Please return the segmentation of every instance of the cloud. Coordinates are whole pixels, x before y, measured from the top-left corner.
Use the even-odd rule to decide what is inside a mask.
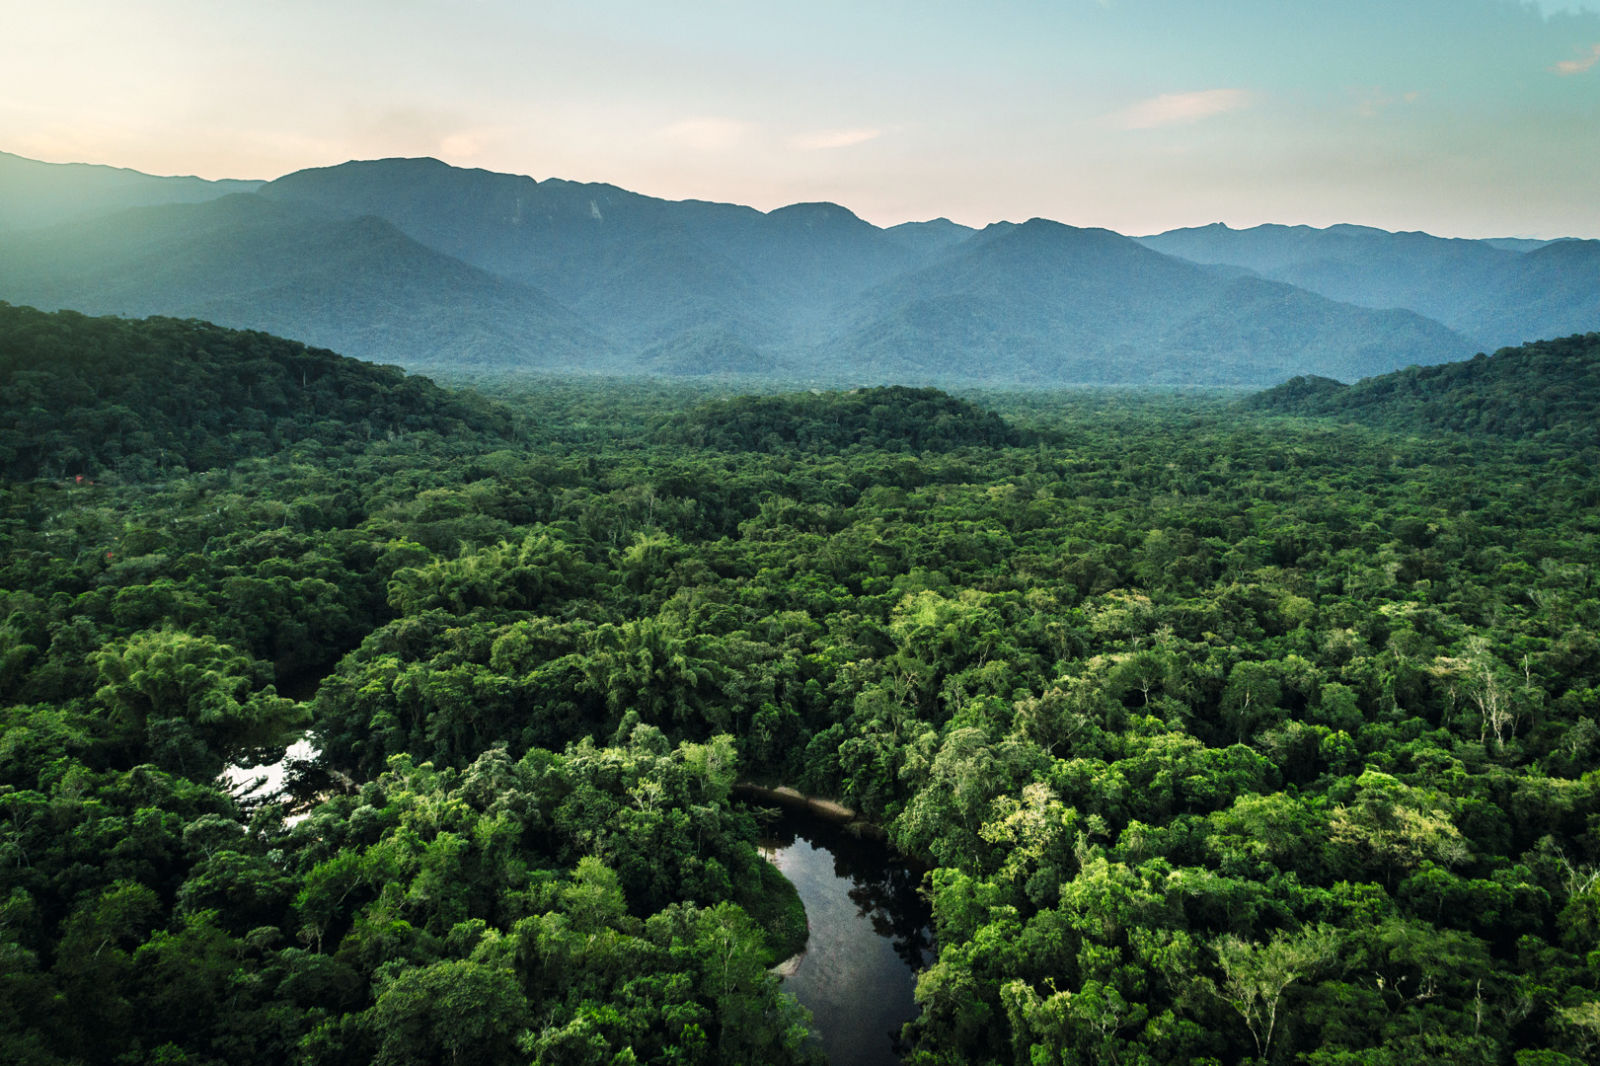
[[[450,158],[467,158],[474,157],[483,150],[487,137],[480,131],[464,131],[444,136],[439,143],[440,151]]]
[[[1248,106],[1252,100],[1251,93],[1238,89],[1215,89],[1185,93],[1163,94],[1140,102],[1111,115],[1111,121],[1118,127],[1129,130],[1153,128],[1167,125],[1192,122]]]
[[[1600,61],[1600,44],[1596,44],[1590,47],[1589,52],[1576,59],[1558,62],[1553,69],[1558,75],[1567,76],[1583,73],[1596,66]]]
[[[1423,94],[1418,91],[1407,91],[1398,96],[1392,95],[1382,88],[1376,87],[1366,90],[1351,90],[1359,95],[1355,111],[1360,117],[1368,119],[1377,117],[1397,104],[1415,104],[1422,99]]]
[[[751,123],[729,118],[705,116],[687,119],[671,124],[656,131],[654,136],[689,148],[706,151],[713,151],[731,148],[745,138],[752,129]]]
[[[1596,3],[1592,0],[1535,0],[1542,13],[1547,17],[1558,14],[1580,14],[1596,12]]]
[[[789,141],[794,147],[805,150],[829,150],[850,147],[874,140],[882,136],[882,129],[859,128],[820,131],[815,133],[795,136]]]

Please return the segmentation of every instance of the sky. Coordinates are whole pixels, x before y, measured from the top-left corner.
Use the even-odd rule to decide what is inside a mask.
[[[1222,221],[1230,225],[1355,223],[1450,236],[1600,237],[1600,0],[1077,0],[718,2],[714,0],[252,0],[0,0],[0,150],[47,161],[103,163],[157,173],[258,179],[364,157],[433,156],[459,166],[611,184],[655,196],[741,202],[766,210],[794,202],[833,200],[878,225],[943,216],[970,225],[1038,217],[1138,234]]]

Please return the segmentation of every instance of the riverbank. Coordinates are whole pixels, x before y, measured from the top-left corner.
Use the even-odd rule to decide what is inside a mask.
[[[755,864],[758,873],[755,881],[748,890],[738,894],[735,901],[765,934],[768,950],[762,964],[770,969],[804,953],[808,944],[810,930],[807,912],[797,887],[777,866],[763,858],[758,858]]]
[[[835,800],[807,795],[789,786],[770,787],[743,780],[732,787],[735,795],[754,801],[774,804],[789,810],[808,813],[830,823],[842,826],[855,835],[881,842],[887,840],[887,834],[882,827],[861,817],[857,811]]]
[[[897,1066],[903,1048],[895,1041],[904,1024],[916,1015],[915,975],[933,959],[933,947],[928,900],[920,893],[921,873],[893,852],[884,841],[868,839],[851,828],[858,818],[822,817],[808,805],[749,797],[746,801],[777,808],[776,816],[764,820],[762,852],[796,887],[807,914],[810,935],[806,951],[773,971],[783,978],[784,989],[812,1014],[814,1034],[832,1066]]]

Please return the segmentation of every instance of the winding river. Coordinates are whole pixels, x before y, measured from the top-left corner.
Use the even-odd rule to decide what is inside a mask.
[[[899,1061],[898,1031],[916,1012],[913,996],[916,972],[931,961],[930,911],[917,889],[922,874],[897,858],[882,843],[859,838],[844,829],[802,812],[785,812],[771,826],[763,842],[763,853],[795,884],[807,911],[810,935],[806,953],[791,962],[783,987],[812,1012],[814,1032],[832,1066],[888,1066]]]
[[[812,1013],[814,1034],[832,1066],[892,1066],[900,1061],[899,1031],[917,1013],[913,996],[917,972],[932,961],[931,912],[918,890],[922,872],[896,856],[883,841],[862,837],[823,816],[848,811],[823,802],[824,815],[806,810],[798,792],[782,798],[767,790],[755,790],[763,807],[775,797],[801,801],[800,809],[783,809],[767,825],[761,844],[763,854],[795,884],[807,914],[809,937],[805,952],[784,964],[784,988]],[[291,760],[314,761],[319,753],[308,738],[290,748],[283,763],[247,770],[231,766],[222,776],[237,798],[248,801],[269,798],[284,788],[286,767]]]

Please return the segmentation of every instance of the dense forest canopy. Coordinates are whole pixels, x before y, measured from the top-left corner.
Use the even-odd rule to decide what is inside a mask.
[[[314,432],[274,450],[247,436],[221,461],[164,465],[137,449],[81,484],[59,469],[7,467],[0,520],[0,1059],[32,1063],[805,1062],[804,1019],[764,968],[802,938],[791,895],[755,853],[758,816],[730,796],[740,776],[787,783],[861,808],[928,869],[938,957],[919,979],[914,1063],[1571,1064],[1600,1052],[1600,623],[1595,447],[1570,436],[1432,435],[1240,409],[1228,396],[1084,393],[989,396],[984,403],[1031,439],[801,438],[781,448],[705,419],[715,410],[779,412],[809,426],[848,397],[707,400],[707,391],[563,384],[497,391],[516,413],[379,375],[426,417],[449,412],[471,431]],[[216,781],[219,767],[269,760],[307,727],[324,753],[283,803],[243,804]],[[98,363],[129,368],[164,335],[180,360],[196,324],[104,324],[70,316],[37,320],[34,331],[99,330]],[[195,413],[223,404],[224,377],[173,373],[148,393],[185,381]],[[992,416],[938,396],[891,394],[961,412],[982,427]],[[40,401],[5,388],[5,426]],[[370,381],[371,368],[328,364],[326,374]]]
[[[1571,439],[1576,447],[1600,444],[1600,332],[1526,344],[1462,362],[1408,369],[1346,385],[1324,378],[1300,377],[1251,398],[1260,409],[1300,415],[1337,417],[1403,432],[1449,432],[1519,438],[1554,434]]]
[[[0,475],[14,481],[43,476],[94,476],[111,469],[124,479],[147,478],[166,471],[224,466],[246,456],[264,456],[302,439],[330,446],[423,430],[447,437],[467,434],[508,435],[510,418],[469,394],[448,393],[395,367],[376,366],[259,332],[231,330],[194,320],[88,317],[71,312],[45,313],[0,302],[0,392],[5,395],[6,419],[0,427]]]
[[[670,420],[663,432],[664,440],[727,451],[764,451],[837,452],[851,447],[904,452],[949,451],[966,446],[1016,446],[1024,439],[998,415],[936,389],[893,386],[836,392],[734,397],[702,405]]]

